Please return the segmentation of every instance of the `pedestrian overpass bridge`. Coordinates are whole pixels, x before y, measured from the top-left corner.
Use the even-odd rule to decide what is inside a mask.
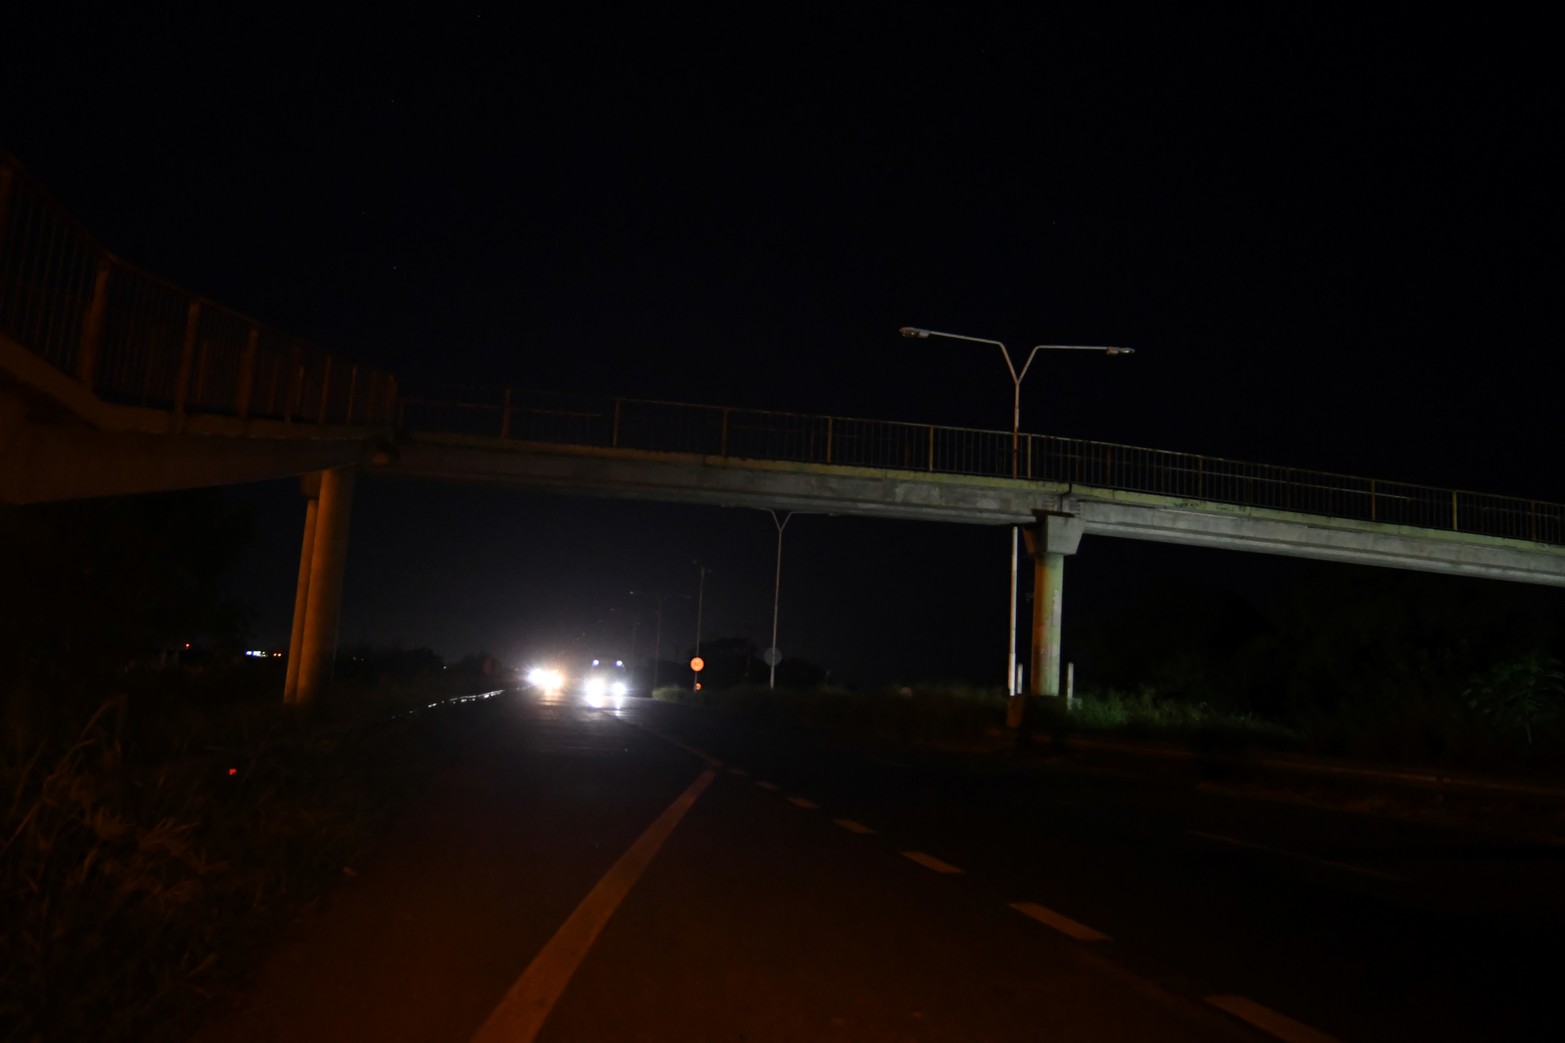
[[[1565,505],[1055,436],[606,397],[566,396],[502,389],[403,394],[391,374],[336,357],[119,260],[76,224],[9,156],[0,151],[0,502],[15,505],[301,476],[307,502],[287,690],[289,700],[310,700],[331,676],[354,478],[358,473],[509,485],[577,494],[988,525],[1025,525],[1035,572],[1034,691],[1056,692],[1064,561],[1086,533],[1565,586]]]

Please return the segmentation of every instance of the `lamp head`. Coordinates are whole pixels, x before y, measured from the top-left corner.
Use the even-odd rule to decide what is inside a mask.
[[[910,327],[901,327],[899,331],[903,337],[908,338],[926,339],[929,335],[929,331],[925,329]]]
[[[1107,347],[1105,350],[1106,354],[1111,356],[1120,355],[1133,355],[1136,349],[1124,347]]]

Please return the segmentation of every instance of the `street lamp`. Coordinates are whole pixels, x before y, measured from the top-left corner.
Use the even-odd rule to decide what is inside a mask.
[[[1091,351],[1113,356],[1134,354],[1134,349],[1125,347],[1070,345],[1034,345],[1019,373],[1015,367],[1008,350],[1001,341],[914,327],[900,327],[900,333],[905,338],[926,339],[931,337],[994,345],[1000,349],[1013,382],[1012,478],[1019,478],[1019,420],[1021,383],[1038,352],[1048,350]],[[1012,526],[1007,689],[1011,697],[1017,696],[1016,657],[1016,621],[1019,527]]]

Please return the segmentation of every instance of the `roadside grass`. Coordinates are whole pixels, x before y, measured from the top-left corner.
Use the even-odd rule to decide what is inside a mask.
[[[1111,689],[1085,691],[1067,706],[1063,699],[1042,700],[1038,710],[1039,724],[1061,736],[1079,733],[1182,744],[1202,753],[1233,752],[1251,748],[1278,751],[1300,752],[1307,747],[1306,736],[1301,732],[1252,714],[1221,711],[1203,701],[1160,697],[1150,692],[1132,694]]]
[[[0,1041],[178,1039],[192,1030],[212,1000],[234,993],[275,934],[297,912],[319,899],[424,786],[450,749],[451,735],[406,710],[447,696],[437,684],[342,691],[329,707],[316,713],[287,712],[267,684],[264,702],[248,691],[244,677],[134,679],[95,706],[61,692],[10,692],[0,765],[5,814],[0,833],[0,903],[5,904],[0,943]]]
[[[1248,752],[1293,753],[1370,764],[1517,773],[1548,781],[1565,774],[1565,714],[1538,717],[1527,729],[1496,727],[1492,712],[1434,699],[1346,703],[1284,723],[1254,713],[1220,708],[1198,698],[1160,694],[1150,689],[1135,693],[1087,689],[1067,704],[1064,699],[1038,699],[1029,708],[1029,731],[1048,735],[1066,747],[1073,737],[1155,742],[1181,747],[1206,757],[1226,758]],[[696,692],[666,685],[653,693],[654,698],[743,716],[761,723],[786,723],[900,739],[955,744],[1005,741],[1005,696],[997,691],[958,685],[921,685],[861,692],[839,688],[775,689],[744,687]]]
[[[831,688],[792,690],[749,687],[693,692],[686,688],[661,687],[652,694],[658,699],[743,715],[762,722],[790,722],[815,727],[873,734],[894,738],[952,742],[997,737],[1004,732],[1006,695],[996,690],[949,684],[913,686],[865,692]],[[1039,700],[1032,709],[1035,726],[1061,736],[1079,733],[1180,743],[1205,753],[1250,748],[1297,751],[1305,746],[1301,733],[1250,715],[1223,713],[1201,703],[1106,691],[1084,693],[1067,707],[1063,699]]]

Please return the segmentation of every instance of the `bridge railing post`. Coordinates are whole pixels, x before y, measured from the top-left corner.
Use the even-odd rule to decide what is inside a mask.
[[[321,370],[321,386],[316,417],[317,424],[325,424],[329,421],[328,412],[332,370],[332,358],[329,354],[322,357]]]
[[[500,437],[507,440],[510,436],[512,409],[512,389],[508,387],[503,392],[502,410],[500,430]]]
[[[259,337],[259,327],[252,325],[248,331],[246,342],[242,355],[234,405],[236,415],[241,418],[246,418],[250,410]]]
[[[303,374],[300,344],[293,342],[290,346],[283,421],[291,424],[298,410],[303,387]]]
[[[194,363],[194,357],[201,317],[201,302],[197,299],[191,301],[187,310],[187,322],[181,345],[181,353],[177,371],[173,403],[173,411],[177,416],[185,413],[189,386]]]
[[[93,385],[106,310],[111,264],[107,254],[100,254],[94,280],[92,296],[84,318],[77,360],[76,374],[79,381],[90,390]]]
[[[724,407],[721,413],[720,452],[719,456],[726,457],[728,454],[728,443],[730,412],[730,408]]]
[[[11,166],[0,159],[0,256],[3,256],[3,248],[7,234],[10,203],[15,177]]]
[[[1377,486],[1376,479],[1369,479],[1370,521],[1378,521]]]
[[[347,399],[345,407],[345,421],[349,426],[353,426],[355,396],[357,391],[358,376],[360,366],[356,363],[351,363],[349,370],[349,383]]]
[[[928,470],[932,473],[935,469],[935,429],[934,425],[929,425],[928,430]]]
[[[619,443],[619,437],[621,421],[622,405],[622,399],[615,398],[613,404],[613,412],[611,430],[611,439],[610,444],[611,448],[617,448]]]
[[[1451,527],[1453,531],[1458,531],[1458,493],[1454,488],[1451,492]]]
[[[833,418],[829,416],[826,419],[825,461],[828,465],[832,462],[833,454]]]

